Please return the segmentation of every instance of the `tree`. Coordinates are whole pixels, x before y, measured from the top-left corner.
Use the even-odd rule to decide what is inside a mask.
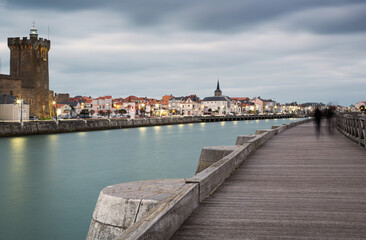
[[[71,109],[70,116],[73,116],[73,112],[75,111],[75,107],[70,105],[69,105]]]
[[[105,114],[103,110],[99,110],[98,113],[98,115],[102,116],[106,115]]]
[[[119,112],[121,114],[126,114],[128,112],[124,109],[120,109]]]
[[[109,118],[110,118],[111,110],[107,110],[106,113],[108,117]]]
[[[145,107],[141,107],[140,112],[140,114],[145,114],[146,112],[146,108]]]
[[[83,115],[84,117],[85,119],[87,114],[88,116],[89,114],[89,110],[87,109],[82,109],[82,112],[81,110],[80,115]]]

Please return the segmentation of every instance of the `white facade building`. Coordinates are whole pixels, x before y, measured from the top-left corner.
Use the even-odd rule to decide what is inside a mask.
[[[29,120],[29,104],[23,103],[23,99],[19,99],[19,103],[17,103],[17,99],[14,96],[10,95],[1,95],[0,93],[0,120],[11,121],[16,121],[21,119],[24,120]]]
[[[189,97],[185,97],[185,99],[182,103],[182,111],[184,116],[198,116],[203,115],[203,110],[199,101],[199,98],[196,96],[187,96]]]
[[[202,108],[204,109],[204,113],[207,114],[207,113],[214,114],[224,115],[228,114],[233,111],[232,110],[231,108],[233,104],[232,105],[233,102],[230,98],[226,96],[222,96],[222,92],[220,89],[219,84],[219,80],[217,83],[217,88],[214,93],[215,96],[209,97],[205,97],[202,101]]]

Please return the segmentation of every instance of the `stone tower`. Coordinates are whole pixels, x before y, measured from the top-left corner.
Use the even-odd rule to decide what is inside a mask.
[[[222,96],[222,91],[220,90],[219,81],[219,79],[217,83],[217,88],[214,93],[214,96]]]
[[[38,38],[37,29],[33,26],[30,30],[30,38],[24,37],[22,39],[18,38],[8,38],[8,46],[10,49],[10,76],[21,80],[22,93],[22,97],[26,103],[30,104],[30,116],[37,116],[40,118],[46,118],[50,116],[49,101],[49,81],[48,58],[48,52],[50,49],[50,41],[46,39]]]

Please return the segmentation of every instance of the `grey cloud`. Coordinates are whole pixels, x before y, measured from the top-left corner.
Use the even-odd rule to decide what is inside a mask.
[[[366,4],[361,4],[359,5],[351,5],[340,8],[326,7],[318,9],[307,11],[282,19],[282,21],[287,23],[290,27],[292,31],[301,30],[305,30],[321,34],[336,34],[366,32]]]
[[[47,25],[50,25],[52,46],[50,53],[50,87],[57,92],[68,92],[72,95],[82,94],[96,96],[110,94],[116,97],[130,95],[160,97],[165,94],[172,94],[177,96],[195,93],[201,97],[212,95],[219,74],[224,95],[233,96],[261,96],[283,102],[298,100],[297,102],[339,99],[341,103],[351,104],[363,99],[364,95],[360,87],[364,81],[365,58],[364,53],[366,34],[361,32],[365,30],[364,1],[344,1],[340,0],[324,1],[313,0],[243,1],[194,0],[180,1],[111,1],[31,1],[9,0],[6,5],[0,4],[1,28],[4,37],[0,39],[2,46],[1,55],[3,62],[2,69],[8,68],[9,49],[7,47],[6,36],[28,36],[30,21],[35,20],[41,37],[47,34]],[[345,33],[336,36],[328,33]]]
[[[22,9],[49,9],[63,11],[67,10],[70,11],[75,11],[84,9],[88,9],[98,7],[102,5],[104,1],[94,0],[64,0],[60,1],[56,0],[52,1],[53,0],[34,0],[30,1],[24,0],[5,0],[6,4],[9,8]]]
[[[184,1],[158,0],[153,1],[149,0],[132,1],[108,0],[103,1],[95,0],[85,0],[81,1],[67,0],[60,1],[38,0],[33,1],[25,0],[7,0],[8,7],[42,9],[50,9],[62,11],[73,11],[89,9],[101,9],[119,13],[123,16],[127,16],[130,21],[137,27],[149,27],[161,24],[171,24],[179,28],[184,28],[189,30],[221,32],[233,32],[256,27],[261,24],[276,21],[281,17],[300,12],[328,7],[345,7],[356,4],[365,4],[364,0],[278,0],[274,1],[262,0],[251,1],[235,0],[226,1],[218,0],[188,0]],[[305,19],[302,21],[297,21],[295,25],[298,29],[304,29],[310,31],[325,32],[340,32],[365,31],[365,15],[360,11],[346,17],[332,18],[331,21],[317,22],[318,16],[313,19]],[[317,12],[322,16],[327,15],[327,11],[321,11]]]

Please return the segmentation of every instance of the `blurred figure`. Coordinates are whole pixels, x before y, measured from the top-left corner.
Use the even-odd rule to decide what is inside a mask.
[[[326,111],[326,115],[328,127],[328,131],[331,135],[333,133],[334,127],[334,119],[333,121],[334,113],[334,108],[335,107],[332,106],[328,107]]]
[[[316,107],[314,114],[314,119],[316,126],[316,133],[318,138],[319,138],[321,127],[321,123],[322,113],[319,108],[320,107]]]

